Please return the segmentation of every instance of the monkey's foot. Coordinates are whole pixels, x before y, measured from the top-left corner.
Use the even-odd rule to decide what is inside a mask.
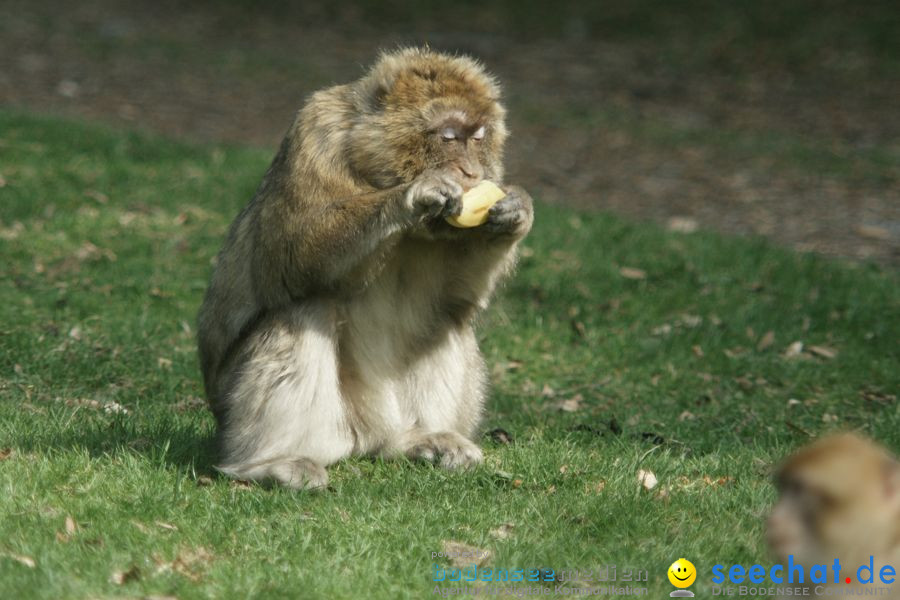
[[[313,489],[324,488],[328,482],[328,474],[324,467],[306,458],[279,458],[263,462],[228,465],[217,467],[220,472],[237,479],[265,482],[273,481],[280,485],[295,489]]]
[[[483,456],[481,449],[472,442],[456,432],[440,432],[442,433],[424,434],[416,440],[406,451],[406,455],[411,458],[436,463],[447,469],[468,468],[482,462]]]

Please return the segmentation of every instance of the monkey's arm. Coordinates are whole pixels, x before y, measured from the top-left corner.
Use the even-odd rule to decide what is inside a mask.
[[[475,311],[485,308],[498,282],[514,268],[517,256],[517,244],[529,232],[533,222],[532,198],[520,187],[510,186],[505,189],[507,196],[494,205],[489,212],[488,221],[483,225],[469,229],[449,228],[448,233],[448,258],[445,263],[448,271],[448,283],[446,294],[447,312],[459,320],[463,320],[473,315]]]
[[[426,172],[410,183],[383,190],[360,194],[338,194],[325,201],[295,203],[273,202],[262,205],[258,230],[258,246],[254,258],[254,276],[257,280],[256,290],[264,290],[273,297],[263,299],[265,304],[275,304],[305,296],[310,289],[346,290],[346,286],[365,284],[379,265],[381,256],[399,240],[399,233],[446,216],[458,214],[461,208],[462,189],[454,179],[438,172]],[[326,195],[320,192],[311,197]]]

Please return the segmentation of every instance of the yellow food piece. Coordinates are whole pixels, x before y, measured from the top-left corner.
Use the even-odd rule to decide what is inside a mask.
[[[504,191],[491,181],[484,180],[468,191],[462,197],[462,211],[460,215],[446,218],[447,223],[460,228],[471,228],[482,224],[488,219],[488,211],[492,206],[506,195]]]

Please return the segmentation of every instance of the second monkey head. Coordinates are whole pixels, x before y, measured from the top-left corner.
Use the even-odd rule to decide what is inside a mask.
[[[501,182],[503,145],[507,136],[504,107],[500,104],[500,88],[494,79],[475,61],[466,57],[451,56],[424,49],[410,48],[382,55],[366,76],[351,85],[357,114],[349,134],[350,164],[356,175],[375,188],[383,189],[409,182],[426,170],[445,170],[459,180],[465,190],[484,179]]]

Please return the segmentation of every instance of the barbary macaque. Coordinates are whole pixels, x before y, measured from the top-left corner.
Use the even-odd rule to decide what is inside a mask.
[[[900,574],[900,463],[882,447],[869,440],[854,434],[845,433],[829,436],[801,449],[786,459],[775,475],[779,498],[767,522],[767,535],[770,547],[780,561],[786,562],[789,555],[808,568],[814,564],[828,565],[829,573],[836,558],[843,567],[836,585],[829,574],[830,587],[845,587],[845,583],[856,584],[856,568],[873,560],[876,581],[882,565],[891,565]],[[900,584],[895,582],[887,586],[877,581],[867,587],[890,587],[890,597],[900,597]]]
[[[384,54],[361,80],[316,92],[299,112],[250,204],[234,220],[218,258],[199,316],[199,354],[208,401],[217,420],[221,472],[240,479],[278,482],[284,486],[314,488],[327,485],[326,466],[351,455],[409,456],[457,469],[481,462],[483,453],[473,441],[486,395],[486,372],[473,329],[473,318],[486,307],[497,284],[514,266],[518,242],[529,232],[533,219],[532,200],[523,189],[503,184],[502,154],[507,132],[498,83],[473,59],[412,48]],[[461,214],[463,194],[486,179],[500,185],[506,195],[491,207],[483,224],[462,228],[446,222]]]

